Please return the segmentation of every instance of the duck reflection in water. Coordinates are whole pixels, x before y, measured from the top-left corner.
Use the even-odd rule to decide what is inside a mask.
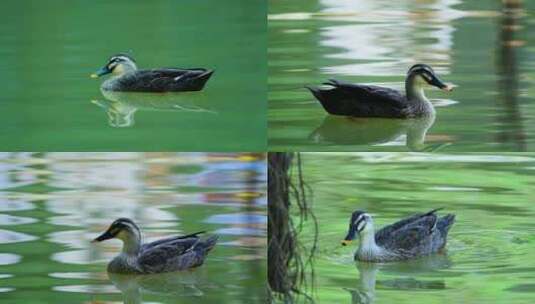
[[[405,136],[405,144],[410,151],[425,152],[436,151],[450,144],[448,143],[440,143],[429,145],[425,145],[425,139],[428,131],[433,125],[435,121],[435,114],[417,118],[407,119],[361,118],[326,115],[321,124],[310,134],[309,139],[317,143],[345,145],[382,145],[400,141]]]
[[[439,254],[431,256],[423,257],[419,259],[400,262],[394,262],[382,264],[363,262],[357,262],[357,267],[359,274],[359,280],[356,288],[343,288],[351,294],[351,304],[365,304],[374,303],[376,290],[428,290],[445,289],[446,285],[444,280],[420,280],[413,277],[409,277],[408,275],[426,274],[451,267],[451,262],[447,255],[443,254]],[[377,276],[379,270],[390,274],[403,276],[403,277],[385,280],[377,280]]]
[[[179,272],[145,275],[141,276],[135,275],[120,274],[108,272],[108,276],[115,287],[120,290],[123,296],[123,300],[125,304],[143,303],[142,296],[146,294],[161,296],[172,298],[181,297],[199,297],[205,294],[196,286],[200,284],[200,274],[196,271],[186,271],[184,272]]]
[[[91,100],[92,103],[104,109],[108,116],[108,122],[111,127],[132,127],[135,123],[135,114],[138,110],[145,111],[171,111],[193,113],[201,113],[214,115],[218,113],[212,109],[208,99],[203,92],[185,92],[170,94],[142,93],[122,92],[102,90],[101,91],[106,100]]]

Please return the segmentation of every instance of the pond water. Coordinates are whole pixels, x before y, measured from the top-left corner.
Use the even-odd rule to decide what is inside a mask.
[[[321,303],[531,303],[535,295],[535,266],[533,259],[535,252],[535,225],[533,221],[535,207],[533,203],[535,176],[535,154],[517,154],[494,155],[488,154],[443,154],[377,153],[357,154],[305,153],[302,158],[304,179],[314,192],[313,209],[318,221],[318,247],[314,261],[315,279],[315,292],[311,294]],[[340,242],[346,235],[349,218],[354,210],[365,210],[372,214],[376,227],[381,227],[407,216],[441,207],[445,208],[438,214],[455,213],[456,221],[450,230],[446,253],[406,262],[371,264],[353,261],[353,253],[358,243],[348,247],[341,246]],[[308,220],[300,237],[306,252],[312,247],[314,237],[312,222]]]
[[[526,151],[534,148],[535,131],[532,126],[535,118],[535,105],[531,102],[535,93],[535,1],[496,1],[490,0],[472,1],[448,0],[414,1],[366,0],[269,1],[268,28],[269,145],[271,150],[325,151],[418,151],[440,147],[446,151]],[[357,83],[368,83],[403,90],[405,73],[414,63],[428,63],[443,80],[458,85],[452,93],[445,93],[435,89],[427,90],[426,94],[436,106],[436,117],[426,122],[367,119],[351,119],[329,116],[304,86],[317,85],[331,78]]]
[[[99,0],[90,3],[55,1],[8,0],[3,2],[0,18],[0,80],[3,92],[0,98],[0,141],[5,151],[263,151],[266,145],[266,66],[257,62],[266,62],[266,7],[246,0],[228,2],[187,0],[183,1],[164,0],[157,3],[144,1],[114,2]],[[92,80],[89,75],[102,67],[111,55],[130,51],[139,68],[179,67],[184,68],[202,67],[216,70],[201,93],[132,94],[119,100],[102,94],[100,87],[106,76]]]
[[[266,163],[264,154],[211,154],[129,153],[98,154],[84,153],[0,154],[0,298],[2,303],[222,303],[265,303],[266,252]],[[104,231],[112,221],[120,217],[129,217],[139,225],[147,242],[170,235],[183,234],[204,230],[220,236],[219,242],[209,254],[204,265],[192,271],[178,272],[161,275],[139,276],[110,275],[106,271],[106,264],[121,250],[122,244],[116,239],[94,245],[89,242]]]

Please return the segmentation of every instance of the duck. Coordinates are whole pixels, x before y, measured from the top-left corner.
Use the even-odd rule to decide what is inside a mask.
[[[213,235],[203,240],[198,236],[206,231],[198,232],[186,235],[169,237],[149,243],[142,244],[142,238],[140,229],[131,219],[125,218],[119,218],[112,223],[106,231],[92,241],[94,243],[116,238],[123,242],[122,252],[108,263],[107,271],[111,273],[128,274],[149,274],[162,273],[192,269],[202,265],[208,254],[217,243],[218,235]]]
[[[387,262],[392,261],[407,260],[429,255],[443,251],[446,245],[448,233],[455,220],[455,214],[448,214],[442,217],[437,217],[436,212],[443,208],[438,208],[422,214],[417,214],[406,218],[385,227],[376,232],[373,219],[370,214],[360,210],[354,211],[351,216],[347,235],[342,241],[342,245],[346,246],[352,242],[358,234],[360,241],[359,247],[354,255],[354,260],[369,262]]]
[[[429,65],[423,64],[416,64],[409,69],[405,80],[405,95],[394,89],[372,85],[354,84],[344,82],[333,79],[323,83],[327,88],[306,87],[321,104],[327,113],[334,115],[360,117],[403,118],[411,118],[434,115],[435,111],[433,105],[426,97],[424,93],[424,88],[430,86],[438,87],[442,90],[449,92],[453,91],[454,85],[443,82]]]
[[[91,74],[91,78],[97,78],[112,73],[112,77],[103,82],[101,86],[101,90],[118,91],[145,92],[175,92],[198,91],[202,90],[214,71],[202,68],[181,69],[175,68],[166,68],[138,70],[135,60],[128,54],[120,53],[110,57],[106,64],[96,72]]]

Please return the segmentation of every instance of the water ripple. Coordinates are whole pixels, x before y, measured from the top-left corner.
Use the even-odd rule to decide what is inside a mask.
[[[92,285],[70,285],[56,286],[52,287],[53,290],[58,291],[64,292],[83,293],[98,294],[102,294],[119,293],[121,292],[114,287],[116,286],[111,285],[97,284]]]
[[[14,216],[6,214],[0,214],[0,225],[10,226],[15,225],[27,224],[37,222],[37,220],[33,218],[27,217]]]
[[[32,241],[38,239],[37,237],[27,234],[16,232],[13,231],[0,229],[0,244],[7,244],[12,243],[25,242]]]
[[[8,253],[0,253],[0,265],[9,265],[19,263],[22,258],[20,255]],[[2,278],[1,275],[0,278]]]

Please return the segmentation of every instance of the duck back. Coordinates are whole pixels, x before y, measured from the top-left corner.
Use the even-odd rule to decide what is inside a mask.
[[[213,74],[213,70],[209,70],[200,68],[190,69],[179,69],[168,68],[164,69],[137,70],[118,77],[111,78],[104,83],[102,88],[106,90],[117,91],[150,92],[174,92],[199,91],[203,89],[206,83]]]
[[[410,116],[410,108],[406,97],[399,92],[393,89],[376,86],[345,83],[332,79],[323,84],[331,87],[327,89],[307,87],[329,114],[359,117],[405,118]]]

